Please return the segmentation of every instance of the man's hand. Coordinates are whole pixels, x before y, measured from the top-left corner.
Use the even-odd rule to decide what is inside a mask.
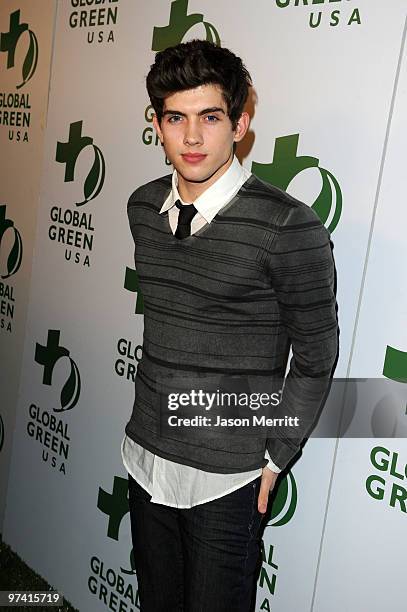
[[[263,514],[266,512],[267,508],[268,500],[269,496],[269,492],[274,488],[275,482],[278,476],[278,473],[271,471],[268,467],[264,467],[262,470],[261,484],[258,499],[258,511]]]

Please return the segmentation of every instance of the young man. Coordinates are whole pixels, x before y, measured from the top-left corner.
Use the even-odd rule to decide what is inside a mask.
[[[293,354],[280,408],[287,415],[304,417],[305,424],[313,421],[328,386],[337,353],[337,325],[333,257],[328,233],[311,208],[255,177],[241,166],[234,154],[235,145],[246,136],[250,116],[243,110],[252,81],[241,60],[230,51],[198,39],[158,53],[147,77],[147,89],[155,112],[154,125],[175,172],[138,188],[128,200],[129,223],[135,244],[135,261],[144,298],[144,327],[143,356],[137,371],[135,402],[122,447],[123,460],[129,475],[129,501],[133,544],[142,612],[249,611],[255,597],[255,574],[260,552],[259,528],[278,474],[296,454],[307,430],[304,423],[293,437],[281,428],[273,437],[216,435],[209,431],[196,438],[160,429],[160,384],[170,379],[215,376],[233,381],[235,376],[284,378],[290,346]]]

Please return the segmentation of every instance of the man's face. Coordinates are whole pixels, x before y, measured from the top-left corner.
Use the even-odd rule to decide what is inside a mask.
[[[232,124],[227,114],[227,106],[219,86],[209,84],[175,93],[165,98],[161,125],[154,116],[154,126],[163,144],[167,157],[177,171],[181,196],[195,199],[219,178],[228,169],[233,159],[233,143],[241,140],[247,131],[249,120],[247,113],[242,113],[235,130],[232,129]]]

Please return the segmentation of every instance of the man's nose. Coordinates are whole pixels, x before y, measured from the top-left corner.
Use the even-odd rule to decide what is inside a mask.
[[[193,121],[195,120],[186,122],[184,137],[184,144],[193,145],[198,144],[202,144],[203,140],[202,139],[202,133],[200,127],[199,121]]]

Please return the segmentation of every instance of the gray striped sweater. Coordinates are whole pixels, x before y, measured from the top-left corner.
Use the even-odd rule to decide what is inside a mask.
[[[335,269],[329,233],[310,207],[252,175],[235,196],[212,220],[195,234],[181,241],[172,234],[167,213],[158,214],[171,188],[171,174],[139,187],[129,198],[127,209],[130,227],[135,245],[135,263],[144,300],[143,356],[138,366],[133,411],[125,430],[131,439],[164,458],[211,472],[228,473],[248,471],[265,465],[264,452],[265,445],[276,464],[284,468],[297,453],[304,438],[309,432],[326,394],[336,361],[338,349],[338,326],[335,293]],[[198,436],[164,430],[160,426],[159,384],[174,377],[192,381],[209,375],[232,378],[237,375],[282,380],[286,369],[290,346],[293,352],[278,415],[299,416],[300,426],[293,433],[285,428],[274,427],[268,438],[263,435],[233,436],[207,429]]]

